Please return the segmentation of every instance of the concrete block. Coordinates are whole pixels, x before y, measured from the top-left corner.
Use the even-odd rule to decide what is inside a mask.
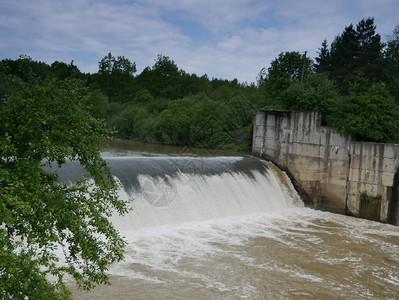
[[[387,199],[382,199],[381,203],[380,214],[380,221],[382,222],[386,222],[388,221],[388,217],[389,201],[385,200]]]
[[[266,134],[267,135],[278,135],[278,133],[280,129],[281,128],[275,127],[266,126],[265,128]]]
[[[354,154],[353,156],[352,154],[350,166],[352,169],[360,169],[360,168],[362,165],[362,157],[358,155]]]
[[[349,173],[348,161],[344,160],[329,160],[328,163],[328,172],[331,173],[338,174],[342,174],[348,177]]]
[[[360,202],[357,196],[351,196],[353,195],[349,196],[348,195],[347,202],[347,206],[351,213],[355,215],[356,216],[358,216],[360,208]]]
[[[293,149],[293,153],[299,155],[307,156],[309,157],[320,158],[320,145],[305,144],[295,143],[294,142]]]
[[[301,130],[294,129],[293,132],[293,142],[302,143],[304,142],[304,139],[305,133]]]
[[[279,137],[281,138],[285,141],[290,141],[290,137],[292,133],[292,130],[290,129],[285,129],[283,128],[280,132],[281,136]]]
[[[278,138],[276,141],[276,138],[274,136],[266,135],[265,138],[265,143],[270,144],[274,144],[272,145],[276,144],[277,147],[279,143]]]
[[[262,125],[266,124],[265,123],[266,118],[265,117],[265,113],[263,112],[257,112],[255,118],[255,126]]]
[[[382,195],[381,189],[381,185],[374,184],[370,184],[362,182],[360,185],[360,189],[359,191],[360,193],[365,192],[369,195],[373,196],[377,196],[378,194]]]
[[[362,170],[361,174],[360,179],[362,183],[373,184],[381,184],[382,178],[382,172],[380,172],[376,170]]]
[[[350,142],[350,138],[342,134],[335,131],[336,130],[331,130],[330,141],[330,145],[338,146],[343,147],[348,147],[349,149]]]
[[[267,126],[276,126],[276,116],[272,114],[268,114],[267,117],[266,122]]]
[[[350,145],[352,153],[358,155],[373,157],[375,157],[386,156],[383,154],[385,151],[385,146],[386,144],[375,143],[367,142],[362,142],[352,141]]]
[[[360,169],[356,168],[350,168],[349,171],[348,180],[351,181],[358,181],[359,177]]]
[[[280,128],[283,129],[291,129],[291,124],[290,119],[286,118],[281,118],[280,121]]]
[[[293,143],[293,149],[292,147],[293,153],[291,154],[298,155],[303,155],[304,150],[303,149],[303,144],[301,143]]]
[[[276,157],[276,151],[272,149],[267,149],[267,147],[264,151],[264,154],[273,159]]]
[[[319,132],[311,131],[313,132],[309,132],[308,138],[308,142],[309,144],[322,145],[325,138],[324,134],[323,134]]]
[[[345,160],[349,162],[350,157],[349,150],[348,148],[339,146],[330,146],[329,149],[329,159]]]
[[[255,130],[254,133],[253,137],[254,141],[260,143],[258,142],[263,142],[263,135],[261,135],[261,133],[259,131]]]
[[[256,127],[254,130],[254,134],[253,136],[254,138],[257,142],[263,140],[264,136],[264,131],[258,130]]]
[[[395,173],[399,166],[398,167],[398,162],[396,159],[390,158],[384,158],[382,162],[382,171],[390,173]]]
[[[344,186],[340,184],[328,184],[326,188],[326,194],[332,197],[340,199],[344,202],[346,198],[346,188],[345,184]]]
[[[345,160],[341,160],[329,159],[328,162],[328,172],[333,172],[341,174],[346,174],[347,177],[349,170],[349,161]]]
[[[371,150],[370,146],[369,148],[369,143],[364,142],[352,141],[350,144],[351,151],[353,151],[352,153],[356,155],[365,155],[369,156],[372,155]]]
[[[299,180],[304,181],[323,181],[324,177],[324,173],[321,171],[307,171],[301,170],[300,174],[299,175]]]
[[[399,145],[397,144],[384,144],[384,157],[386,158],[397,159],[399,156]]]
[[[363,183],[377,184],[381,184],[385,173],[377,170],[354,169],[350,169],[348,179],[351,181],[359,181]]]
[[[378,168],[378,161],[376,157],[371,156],[367,156],[353,155],[351,158],[351,166],[352,168],[363,169],[374,169]]]
[[[253,149],[251,150],[255,151],[260,152],[262,151],[262,145],[264,144],[255,141],[253,145]]]
[[[395,173],[393,173],[383,172],[381,176],[382,177],[381,181],[382,185],[387,186],[393,186]]]
[[[295,119],[295,124],[293,124],[296,129],[297,127],[297,130],[305,131],[304,117],[303,113],[299,112],[296,112]]]
[[[372,147],[370,147],[370,144],[365,142],[354,142],[356,146],[356,149],[355,154],[365,156],[372,156],[373,154]]]
[[[340,190],[341,188],[346,194],[346,187],[347,183],[346,176],[344,175],[336,176],[337,175],[333,176],[329,176],[327,177],[327,181],[328,185],[340,186]]]
[[[302,172],[310,171],[311,172],[316,172],[323,171],[323,161],[317,158],[306,157],[302,155],[298,155],[290,154],[288,155],[292,164],[291,169],[296,169]]]

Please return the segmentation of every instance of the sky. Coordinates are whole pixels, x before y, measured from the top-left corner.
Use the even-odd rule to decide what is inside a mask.
[[[156,57],[160,54],[167,56],[177,64],[179,68],[199,76],[207,74],[209,78],[219,78],[250,83],[255,82],[257,74],[282,52],[289,51],[308,52],[308,56],[315,58],[324,38],[330,44],[336,35],[341,34],[346,26],[352,23],[356,25],[363,18],[374,17],[378,32],[384,42],[399,22],[399,0],[227,0],[63,0],[0,0],[0,59],[16,59],[21,55],[28,55],[34,60],[46,62],[50,64],[55,61],[74,62],[82,72],[98,72],[98,62],[110,52],[116,57],[123,56],[136,63],[138,74],[146,67],[154,65]]]

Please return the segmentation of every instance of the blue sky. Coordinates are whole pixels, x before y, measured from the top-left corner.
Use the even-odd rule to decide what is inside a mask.
[[[67,1],[47,0],[1,0],[0,5],[0,59],[10,58],[15,60],[20,54],[29,55],[33,59],[51,63],[56,60],[68,63],[72,61],[84,72],[96,72],[98,68],[98,61],[109,52],[116,56],[124,56],[137,64],[138,72],[148,66],[152,66],[158,54],[169,56],[185,71],[199,75],[207,74],[210,78],[237,79],[241,82],[254,82],[261,68],[266,67],[282,51],[307,51],[311,57],[315,57],[323,39],[327,39],[329,43],[351,23],[357,24],[362,18],[374,17],[377,29],[384,41],[399,22],[399,0],[393,0],[296,0],[139,0],[135,1],[121,0],[71,0]]]

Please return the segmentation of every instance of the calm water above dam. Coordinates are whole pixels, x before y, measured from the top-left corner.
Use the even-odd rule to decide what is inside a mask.
[[[78,291],[72,288],[75,299],[363,299],[397,299],[399,294],[399,227],[304,208],[302,203],[292,191],[283,174],[279,173],[270,165],[267,169],[262,162],[225,153],[218,157],[189,157],[178,155],[168,156],[158,148],[155,152],[162,154],[153,156],[149,149],[123,151],[108,149],[104,154],[124,187],[119,196],[132,199],[133,211],[123,218],[114,217],[113,221],[128,241],[125,261],[110,267],[111,285],[98,287],[89,293]],[[170,148],[169,155],[177,149]]]

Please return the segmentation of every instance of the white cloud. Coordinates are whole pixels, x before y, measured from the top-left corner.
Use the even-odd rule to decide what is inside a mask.
[[[219,47],[223,49],[229,50],[233,50],[236,49],[242,45],[242,41],[240,36],[236,35],[233,35],[233,36],[224,40],[219,43]]]
[[[325,37],[330,44],[335,35],[342,33],[345,26],[357,22],[366,17],[375,16],[377,31],[384,37],[391,32],[396,24],[399,3],[395,0],[355,0],[351,1],[341,0],[327,2],[320,0],[297,1],[281,0],[162,0],[138,0],[134,2],[125,0],[108,1],[104,0],[75,0],[67,1],[37,0],[2,0],[0,6],[0,58],[17,58],[19,54],[28,54],[34,59],[51,63],[56,60],[69,62],[73,59],[82,71],[96,72],[97,62],[110,51],[115,55],[122,55],[137,63],[139,73],[145,66],[152,66],[158,53],[167,55],[177,63],[180,68],[200,76],[206,73],[211,77],[231,79],[237,78],[241,81],[253,82],[260,69],[266,66],[282,51],[309,51],[310,56],[316,56],[317,49]],[[182,26],[190,26],[189,30]]]

